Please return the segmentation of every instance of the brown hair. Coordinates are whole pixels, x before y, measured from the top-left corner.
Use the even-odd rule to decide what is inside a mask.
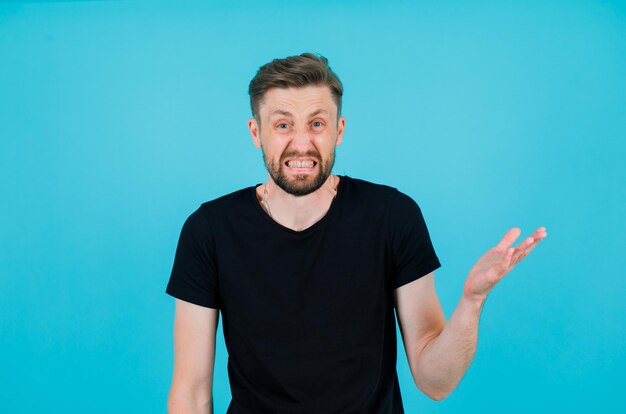
[[[274,88],[302,87],[310,85],[328,85],[337,106],[338,116],[341,112],[341,103],[343,91],[343,86],[337,75],[329,68],[327,58],[310,53],[304,53],[297,56],[290,56],[283,59],[275,59],[259,68],[255,76],[249,84],[250,103],[253,116],[258,119],[259,106],[267,90]]]

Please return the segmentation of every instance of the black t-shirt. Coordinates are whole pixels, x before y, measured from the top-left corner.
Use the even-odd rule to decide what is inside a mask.
[[[229,356],[228,371],[232,397],[227,413],[350,413],[395,414],[404,412],[396,371],[396,330],[392,290],[432,272],[440,266],[419,207],[411,198],[393,188],[343,176],[339,183],[337,194],[324,218],[302,231],[294,231],[273,221],[257,202],[255,187],[249,187],[203,204],[186,220],[181,232],[167,293],[182,300],[206,307],[217,308],[222,312],[225,341]]]

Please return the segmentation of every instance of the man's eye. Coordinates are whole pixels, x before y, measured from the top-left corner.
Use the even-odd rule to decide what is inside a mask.
[[[279,123],[277,126],[277,128],[281,129],[285,129],[288,128],[288,124],[284,123]]]
[[[313,123],[312,121],[312,126],[315,127],[319,127],[323,126],[322,122],[318,121],[314,121]]]

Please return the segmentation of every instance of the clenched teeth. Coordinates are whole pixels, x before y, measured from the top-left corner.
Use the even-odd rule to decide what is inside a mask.
[[[287,165],[292,168],[310,168],[314,166],[315,162],[311,160],[303,161],[292,160],[287,162]]]

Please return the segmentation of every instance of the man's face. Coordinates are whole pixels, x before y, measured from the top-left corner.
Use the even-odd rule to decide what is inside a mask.
[[[266,92],[259,106],[258,122],[252,117],[248,123],[255,145],[262,150],[267,169],[274,182],[287,193],[297,196],[307,195],[319,189],[329,177],[334,163],[335,147],[341,143],[345,122],[343,117],[337,119],[337,107],[328,86],[308,86],[300,88],[272,88]]]

